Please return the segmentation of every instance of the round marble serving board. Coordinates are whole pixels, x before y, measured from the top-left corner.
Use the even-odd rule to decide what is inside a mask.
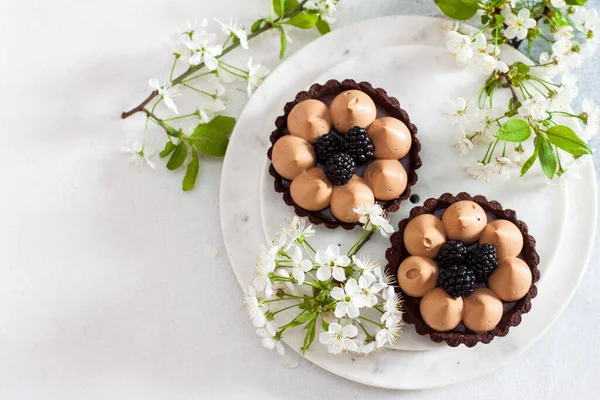
[[[506,338],[496,338],[490,345],[479,345],[472,349],[448,347],[432,343],[425,337],[418,336],[410,326],[396,344],[397,349],[430,351],[389,351],[366,358],[348,355],[330,356],[321,345],[314,345],[305,357],[331,372],[362,383],[384,387],[409,389],[439,386],[472,378],[494,369],[520,354],[548,329],[569,301],[586,266],[595,229],[596,199],[594,172],[591,167],[582,170],[583,180],[572,180],[567,191],[558,186],[548,186],[539,174],[501,184],[492,185],[473,182],[462,171],[462,160],[450,151],[448,144],[451,129],[439,109],[441,102],[460,95],[465,96],[476,90],[482,77],[473,75],[473,71],[457,67],[440,47],[443,42],[438,19],[421,17],[402,17],[398,16],[365,21],[329,34],[307,46],[291,57],[272,73],[251,99],[239,120],[232,137],[224,165],[221,189],[221,218],[224,238],[235,274],[244,291],[251,282],[257,249],[277,231],[278,225],[283,218],[292,216],[293,212],[272,189],[272,178],[266,172],[266,151],[275,118],[282,113],[283,105],[314,82],[322,83],[329,78],[366,80],[396,96],[419,128],[419,137],[423,144],[423,166],[419,171],[419,181],[414,190],[422,200],[446,192],[466,191],[500,201],[506,207],[516,209],[519,217],[527,222],[538,241],[538,249],[542,255],[540,293],[533,303],[533,309]],[[316,246],[327,243],[349,244],[357,235],[345,231],[318,228]],[[377,236],[363,250],[383,262],[387,240]],[[391,217],[394,223],[406,216],[413,204],[404,201],[402,208]],[[297,352],[303,338],[298,334],[287,337],[286,342]],[[577,234],[563,235],[566,219]],[[352,48],[346,48],[342,43],[350,43]]]

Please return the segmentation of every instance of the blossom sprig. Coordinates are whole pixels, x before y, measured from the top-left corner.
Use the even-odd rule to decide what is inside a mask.
[[[207,156],[221,157],[225,154],[230,135],[237,121],[233,117],[224,115],[229,99],[228,95],[237,82],[244,83],[249,98],[270,71],[250,57],[245,65],[236,65],[225,56],[239,47],[249,50],[251,40],[268,31],[277,30],[280,37],[280,58],[285,55],[288,39],[286,30],[290,28],[311,29],[315,27],[323,34],[330,31],[329,23],[334,22],[338,0],[271,0],[272,11],[270,16],[256,20],[249,29],[235,20],[222,21],[215,19],[212,32],[208,19],[187,21],[179,27],[173,38],[173,60],[168,78],[163,80],[151,79],[149,85],[152,91],[138,106],[120,115],[124,119],[138,113],[145,114],[145,126],[143,139],[134,145],[135,151],[129,151],[131,164],[155,166],[150,159],[152,155],[147,147],[149,122],[161,127],[167,135],[167,141],[159,156],[167,159],[166,168],[174,171],[185,165],[186,171],[182,186],[185,191],[192,190],[195,186],[199,170],[200,157]],[[194,105],[192,109],[184,112],[174,99],[184,94],[194,95]],[[172,115],[163,117],[159,107],[162,103]]]
[[[459,64],[472,65],[489,76],[484,86],[466,102],[463,98],[448,102],[445,112],[452,117],[456,133],[451,145],[462,155],[468,154],[478,145],[487,146],[475,163],[465,169],[474,179],[486,181],[509,179],[513,168],[519,167],[521,176],[528,172],[538,160],[543,173],[550,179],[563,176],[569,166],[584,162],[593,153],[586,141],[598,132],[600,108],[590,101],[584,101],[585,106],[581,113],[572,113],[571,104],[578,92],[577,78],[568,73],[594,54],[600,35],[600,19],[596,11],[584,8],[585,0],[537,0],[525,1],[503,0],[436,0],[437,4],[446,15],[458,20],[468,19],[480,13],[482,28],[472,36],[464,31],[459,23],[444,22],[443,27],[446,31],[446,48]],[[501,49],[505,44],[520,50],[531,59],[531,63],[516,62],[509,66],[500,59]],[[584,124],[585,129],[581,137],[563,123],[565,118],[572,118]],[[534,60],[532,49],[535,42],[541,42],[549,50],[539,55],[539,63]],[[495,96],[499,90],[510,90],[509,102],[498,104]]]
[[[248,289],[244,302],[244,306],[265,347],[283,354],[282,338],[287,330],[301,326],[306,331],[302,347],[303,355],[309,349],[320,331],[317,339],[333,354],[348,352],[366,354],[381,350],[385,345],[393,343],[400,334],[402,329],[401,310],[401,300],[391,285],[392,279],[380,264],[358,253],[373,233],[378,231],[385,236],[393,232],[385,213],[380,207],[361,207],[356,209],[364,212],[365,221],[359,240],[344,254],[338,245],[332,245],[316,250],[308,241],[316,232],[306,220],[298,217],[284,223],[281,231],[271,245],[261,248],[252,285]]]

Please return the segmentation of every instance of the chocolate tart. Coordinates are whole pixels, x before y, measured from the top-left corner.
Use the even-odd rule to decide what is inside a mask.
[[[323,102],[328,106],[335,96],[347,90],[359,90],[365,93],[374,101],[377,111],[377,118],[389,116],[396,118],[404,123],[411,134],[412,144],[408,154],[400,160],[407,173],[407,185],[403,193],[396,199],[385,201],[377,201],[386,211],[391,212],[397,211],[402,201],[408,199],[411,193],[411,188],[418,180],[416,171],[422,164],[419,154],[421,145],[416,136],[417,132],[416,126],[410,122],[410,118],[405,110],[401,108],[399,102],[396,98],[389,96],[385,90],[380,88],[374,88],[369,82],[357,82],[351,79],[347,79],[342,81],[330,80],[323,85],[317,84],[312,85],[309,90],[298,93],[293,101],[287,103],[284,107],[284,114],[278,117],[275,122],[276,129],[270,135],[271,146],[268,151],[268,159],[272,161],[273,145],[282,137],[289,134],[287,127],[287,119],[293,107],[304,100],[317,99]],[[340,227],[349,230],[360,224],[344,222],[336,218],[331,212],[329,207],[319,211],[309,211],[296,204],[290,193],[290,185],[291,181],[284,178],[277,172],[271,162],[269,170],[274,179],[274,188],[276,192],[282,193],[284,202],[294,208],[295,213],[299,216],[308,218],[312,224],[318,225],[322,224],[331,229]],[[357,170],[356,174],[361,176],[367,164]],[[336,131],[333,127],[330,131]],[[317,166],[323,165],[317,162]]]
[[[472,347],[479,343],[489,344],[496,336],[502,337],[508,334],[510,327],[519,325],[523,315],[531,310],[531,301],[537,294],[537,288],[535,284],[540,279],[540,272],[537,267],[539,263],[539,256],[536,250],[536,241],[528,232],[527,224],[517,219],[515,211],[508,209],[504,210],[498,201],[489,201],[483,196],[471,196],[464,192],[454,196],[448,193],[444,194],[437,199],[431,198],[425,201],[423,206],[412,208],[408,218],[399,221],[398,231],[390,237],[391,247],[386,250],[386,258],[388,262],[386,268],[388,272],[395,277],[400,263],[410,255],[405,247],[403,238],[406,226],[414,218],[423,214],[433,214],[440,217],[444,210],[454,203],[463,200],[473,201],[483,208],[489,221],[500,219],[508,220],[517,226],[523,236],[523,248],[519,256],[527,264],[532,274],[532,284],[524,297],[514,302],[503,302],[503,313],[499,323],[493,330],[482,332],[474,332],[468,329],[462,322],[453,330],[446,332],[438,332],[427,325],[420,313],[420,299],[406,295],[398,285],[396,289],[403,297],[403,318],[406,323],[415,325],[416,332],[421,335],[429,335],[431,340],[437,343],[446,342],[449,346],[456,347],[462,344],[468,347]],[[475,287],[488,287],[484,284],[479,284]]]

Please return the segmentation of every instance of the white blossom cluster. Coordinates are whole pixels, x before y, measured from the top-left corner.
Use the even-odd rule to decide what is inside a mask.
[[[346,253],[342,253],[338,245],[330,245],[316,251],[307,241],[316,231],[303,219],[296,217],[284,224],[276,239],[270,246],[261,248],[252,285],[248,289],[244,302],[245,308],[266,348],[277,350],[281,355],[284,351],[281,340],[286,330],[304,324],[307,334],[304,352],[316,337],[333,354],[348,352],[366,354],[379,350],[385,345],[393,342],[400,335],[402,324],[400,309],[400,299],[390,284],[392,279],[379,264],[368,258],[357,254],[356,250],[368,232],[378,231],[385,237],[394,231],[380,206],[376,205],[371,207],[359,207],[354,212],[363,213],[364,229],[360,240]],[[295,310],[296,316],[290,321],[291,310]],[[316,330],[323,330],[320,334],[316,336]]]
[[[550,28],[552,38],[551,53],[545,52],[540,55],[539,65],[532,61],[532,75],[537,76],[520,85],[518,114],[509,117],[523,119],[531,126],[548,122],[554,115],[562,117],[567,116],[578,118],[586,125],[581,138],[588,140],[600,131],[600,108],[592,101],[584,99],[582,113],[578,115],[571,114],[571,104],[578,94],[577,78],[568,71],[579,66],[595,52],[600,38],[600,20],[597,11],[578,6],[567,6],[563,0],[552,0],[552,5],[564,12],[571,24]],[[462,98],[447,102],[443,111],[452,118],[455,134],[451,142],[452,147],[462,156],[469,154],[477,145],[489,146],[485,157],[466,167],[467,172],[473,179],[487,182],[510,179],[512,171],[524,161],[524,148],[522,143],[503,143],[501,152],[494,153],[496,136],[507,116],[509,109],[505,103],[494,102],[493,106],[486,102],[466,101]],[[500,59],[500,48],[497,44],[512,40],[524,41],[541,34],[536,20],[531,17],[531,12],[526,7],[517,11],[515,1],[506,1],[501,12],[504,21],[502,27],[502,38],[492,36],[493,29],[484,28],[472,36],[461,32],[460,23],[452,21],[443,21],[442,26],[446,38],[445,47],[459,65],[471,65],[483,73],[498,80],[505,75],[509,76],[510,67]],[[589,156],[584,156],[572,161],[576,171],[581,164],[588,162]]]

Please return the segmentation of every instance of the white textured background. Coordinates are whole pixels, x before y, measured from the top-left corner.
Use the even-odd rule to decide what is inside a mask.
[[[142,118],[120,121],[119,114],[147,94],[147,78],[166,76],[169,60],[165,44],[175,25],[184,19],[202,16],[248,20],[269,13],[268,0],[105,0],[101,2],[65,0],[3,1],[0,7],[0,128],[2,132],[0,164],[1,202],[0,219],[0,399],[131,399],[374,399],[454,399],[597,398],[600,391],[600,310],[599,249],[595,250],[580,289],[554,327],[516,362],[480,379],[440,389],[418,392],[394,392],[367,387],[333,376],[292,353],[283,358],[262,348],[241,308],[241,292],[227,261],[219,227],[218,196],[221,162],[202,159],[198,190],[188,194],[179,191],[182,172],[169,173],[159,160],[157,172],[129,167],[119,148],[140,133]],[[341,0],[338,26],[372,17],[395,14],[438,15],[432,0]],[[581,94],[600,102],[599,84],[600,57],[580,70]],[[277,65],[277,38],[269,37],[252,46],[254,56],[272,69]],[[316,37],[317,33],[295,32],[291,52]],[[589,0],[596,9],[600,2]]]

